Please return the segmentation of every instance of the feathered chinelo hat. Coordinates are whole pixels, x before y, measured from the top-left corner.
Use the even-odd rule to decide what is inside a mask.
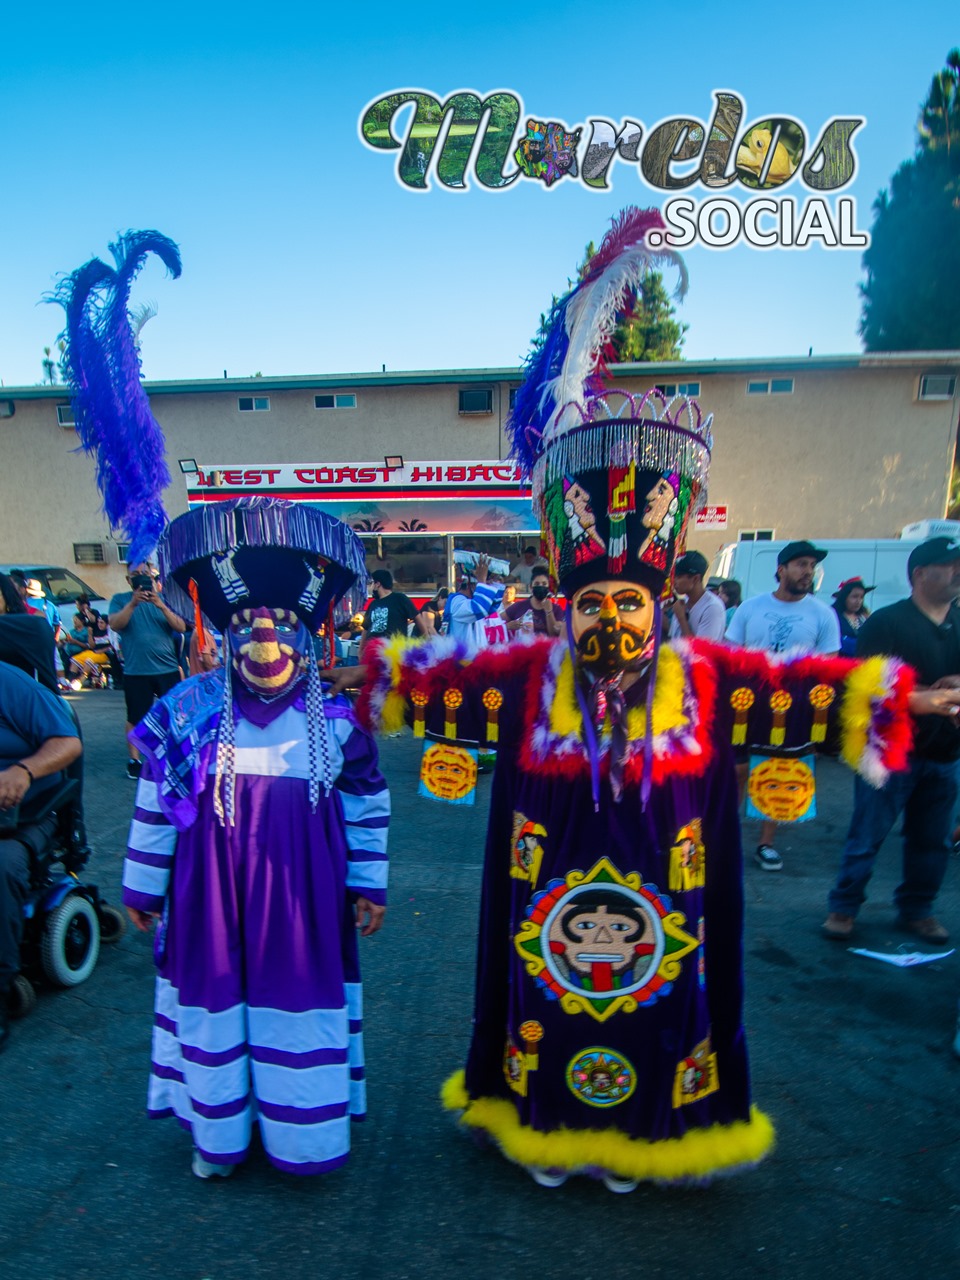
[[[642,583],[658,596],[668,578],[692,515],[703,502],[712,444],[712,416],[704,417],[696,400],[679,396],[669,401],[657,390],[639,397],[606,387],[607,363],[616,357],[611,342],[618,321],[635,309],[648,272],[665,263],[679,270],[678,297],[686,291],[687,275],[681,258],[668,249],[651,250],[645,241],[649,231],[666,229],[658,211],[630,208],[618,215],[577,285],[555,304],[540,333],[538,349],[529,357],[508,423],[515,457],[532,479],[533,500],[552,569],[567,596],[593,581],[618,578]]]

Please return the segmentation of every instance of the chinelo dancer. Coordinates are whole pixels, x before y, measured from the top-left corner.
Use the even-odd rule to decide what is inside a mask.
[[[396,638],[367,654],[362,710],[372,723],[391,730],[407,716],[425,739],[446,741],[447,770],[462,741],[498,743],[483,877],[473,1030],[465,1067],[443,1086],[443,1104],[546,1186],[558,1186],[573,1173],[600,1177],[613,1192],[631,1191],[642,1178],[669,1183],[699,1181],[757,1163],[774,1142],[771,1121],[753,1105],[742,1013],[742,863],[732,742],[774,742],[785,750],[809,742],[829,720],[839,721],[845,759],[877,783],[905,762],[907,678],[898,663],[879,659],[864,665],[818,658],[782,662],[700,641],[661,645],[661,597],[706,485],[713,426],[694,401],[615,392],[602,360],[618,320],[635,306],[654,258],[645,245],[646,232],[664,226],[657,211],[621,213],[577,286],[554,306],[510,419],[516,458],[529,474],[549,564],[568,600],[564,635],[469,655],[449,636],[421,644]]]
[[[140,382],[140,357],[127,310],[130,287],[148,251],[159,255],[174,277],[181,271],[178,246],[155,231],[129,232],[111,246],[115,268],[95,258],[66,278],[55,294],[67,313],[64,358],[81,445],[96,457],[97,479],[110,523],[129,537],[131,564],[158,556],[170,608],[194,623],[201,650],[210,627],[223,634],[224,667],[176,684],[132,731],[131,741],[143,757],[124,871],[124,900],[133,921],[146,932],[159,920],[154,947],[158,971],[148,1109],[152,1116],[175,1116],[194,1138],[193,1171],[199,1178],[227,1177],[246,1156],[256,1127],[270,1161],[285,1172],[315,1175],[348,1160],[351,1123],[366,1112],[357,931],[368,937],[381,927],[385,910],[388,796],[373,743],[344,699],[323,696],[312,639],[322,623],[332,636],[338,602],[355,612],[367,580],[362,545],[350,528],[312,507],[261,499],[213,503],[168,523],[161,496],[169,481],[163,436]]]

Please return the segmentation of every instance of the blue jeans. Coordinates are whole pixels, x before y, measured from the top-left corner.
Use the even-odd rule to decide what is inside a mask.
[[[958,791],[958,764],[913,758],[908,772],[893,774],[882,789],[874,789],[857,776],[854,781],[854,809],[836,884],[829,894],[829,911],[854,917],[866,897],[866,890],[879,848],[903,812],[903,880],[894,893],[895,903],[903,920],[917,920],[930,916],[948,864],[951,831]]]

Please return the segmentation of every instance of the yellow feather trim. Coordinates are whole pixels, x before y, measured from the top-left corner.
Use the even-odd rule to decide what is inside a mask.
[[[878,656],[867,659],[852,670],[846,679],[840,711],[841,751],[844,761],[855,771],[859,768],[868,740],[868,731],[873,715],[873,704],[887,695],[887,659]]]
[[[665,646],[659,653],[653,709],[653,730],[655,735],[689,724],[689,718],[683,714],[683,699],[685,684],[684,666],[677,654]],[[575,735],[581,737],[582,717],[575,693],[573,664],[567,654],[559,671],[553,700],[550,711],[550,724],[552,732],[562,736]],[[646,710],[644,705],[638,705],[628,710],[628,740],[634,741],[645,737]]]
[[[390,689],[386,696],[383,706],[380,728],[383,732],[396,732],[403,729],[405,723],[406,701],[398,691],[402,675],[402,663],[406,651],[418,642],[401,635],[395,635],[385,642],[382,649],[383,660],[388,666]]]
[[[546,1133],[521,1124],[513,1103],[499,1098],[469,1099],[465,1087],[463,1070],[456,1072],[441,1086],[441,1101],[446,1110],[462,1110],[461,1123],[487,1132],[499,1145],[504,1155],[520,1165],[561,1169],[572,1172],[596,1166],[620,1177],[668,1181],[701,1176],[759,1162],[772,1148],[775,1138],[773,1125],[766,1115],[752,1106],[750,1120],[689,1130],[683,1137],[652,1141],[631,1138],[617,1130],[573,1130],[562,1128]]]

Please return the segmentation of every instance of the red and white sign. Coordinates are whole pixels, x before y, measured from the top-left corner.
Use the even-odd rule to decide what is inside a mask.
[[[314,501],[336,501],[363,499],[448,499],[456,497],[499,498],[527,497],[530,491],[515,463],[500,460],[480,461],[409,462],[401,467],[370,463],[353,463],[250,465],[232,464],[203,466],[187,478],[188,499],[192,502],[214,501],[247,493]]]
[[[728,526],[728,507],[724,505],[717,505],[713,506],[707,506],[697,513],[695,519],[695,526],[697,531],[726,530]]]

